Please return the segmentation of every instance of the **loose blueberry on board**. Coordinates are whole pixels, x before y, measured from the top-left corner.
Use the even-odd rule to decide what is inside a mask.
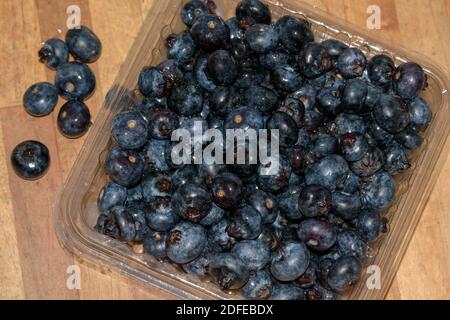
[[[77,62],[67,62],[69,63],[64,63],[58,66],[56,70],[55,85],[60,95],[67,100],[75,100],[82,101],[88,98],[93,92],[95,88],[96,82],[95,76],[89,67],[85,64]]]
[[[166,252],[169,259],[174,262],[182,264],[187,263],[197,258],[203,251],[206,245],[206,240],[207,236],[205,230],[202,226],[188,222],[181,222],[169,231],[166,241]]]
[[[45,82],[41,82],[35,84],[28,88],[23,97],[23,103],[26,111],[33,116],[39,117],[47,115],[53,111],[57,103],[58,99],[58,92],[55,86],[49,83]]]
[[[88,27],[84,26],[79,26],[81,27],[71,29],[67,32],[66,36],[65,41],[70,52],[75,59],[83,63],[91,63],[96,61],[100,57],[102,49],[102,45],[100,41],[96,35]]]
[[[59,39],[52,38],[46,41],[43,46],[39,51],[39,56],[40,62],[46,64],[47,67],[54,70],[60,65],[69,61],[69,50],[65,42]]]
[[[113,181],[125,187],[132,187],[136,185],[141,181],[144,170],[144,162],[139,153],[135,151],[131,150],[124,150],[116,147],[110,151],[107,157],[105,168],[106,172]]]
[[[67,101],[61,108],[58,115],[57,123],[59,131],[67,138],[78,138],[85,134],[89,128],[91,124],[91,116],[90,112],[88,108],[83,102],[79,101]]]
[[[13,150],[11,156],[11,160],[12,166],[16,174],[23,179],[32,180],[38,179],[46,173],[50,164],[50,157],[48,148],[40,142],[31,140],[27,140],[17,145]]]

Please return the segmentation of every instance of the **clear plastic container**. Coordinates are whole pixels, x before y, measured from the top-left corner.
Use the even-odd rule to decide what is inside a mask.
[[[179,15],[183,0],[155,1],[127,58],[121,68],[114,86],[110,91],[70,174],[54,208],[54,220],[57,233],[63,245],[82,260],[88,262],[104,271],[117,271],[137,279],[137,284],[155,286],[168,292],[179,298],[196,299],[227,299],[240,297],[220,291],[214,284],[182,272],[177,266],[159,261],[145,254],[134,254],[128,245],[99,234],[93,227],[99,214],[96,204],[98,193],[107,180],[103,167],[105,155],[112,143],[110,136],[110,121],[117,112],[130,106],[140,98],[136,90],[138,77],[143,66],[156,64],[165,59],[164,39],[171,33],[185,29]],[[413,51],[386,44],[336,18],[300,2],[287,7],[282,1],[266,1],[271,8],[275,19],[284,14],[298,15],[310,21],[317,40],[336,38],[360,49],[369,57],[381,53],[391,56],[397,64],[407,61],[414,61],[422,65],[427,73],[429,86],[422,96],[428,101],[433,112],[433,119],[425,134],[423,146],[412,154],[412,168],[407,172],[395,178],[398,185],[396,199],[386,214],[390,221],[389,233],[380,240],[371,263],[381,269],[381,290],[368,289],[366,285],[366,272],[356,287],[343,297],[350,299],[383,299],[398,269],[442,165],[438,161],[450,129],[450,119],[448,82],[438,67],[430,63],[429,59]],[[232,17],[238,0],[216,0],[218,13],[225,18]]]

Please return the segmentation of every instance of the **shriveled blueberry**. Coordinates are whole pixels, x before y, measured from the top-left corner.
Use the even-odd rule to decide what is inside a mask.
[[[43,46],[39,51],[40,62],[46,64],[48,68],[54,70],[60,65],[64,63],[68,62],[69,56],[69,50],[66,45],[64,41],[59,39],[53,38],[46,41]]]
[[[71,29],[67,32],[66,36],[65,41],[70,52],[75,59],[83,63],[91,63],[97,60],[101,54],[102,49],[102,45],[100,41],[96,35],[88,27],[84,26],[79,26],[81,27]]]
[[[198,18],[192,26],[191,31],[192,36],[198,47],[205,51],[210,52],[223,48],[230,40],[230,32],[229,28],[225,23],[219,16],[213,15],[206,15]]]
[[[309,264],[310,256],[309,251],[303,243],[296,241],[288,241],[281,244],[277,251],[273,255],[270,267],[270,271],[273,277],[280,281],[293,281],[305,272]]]
[[[391,58],[383,54],[379,54],[372,57],[369,61],[367,66],[367,70],[368,76],[371,82],[376,85],[382,87],[386,86],[390,84],[395,71],[395,64]]]
[[[145,252],[149,253],[151,255],[156,258],[164,258],[167,256],[166,251],[166,249],[167,233],[150,230],[144,239],[143,243]]]
[[[245,286],[241,288],[241,292],[247,299],[258,300],[263,300],[267,299],[271,296],[272,292],[272,281],[270,275],[267,271],[261,270],[249,275],[250,276]]]
[[[394,198],[396,186],[394,179],[390,175],[384,171],[379,171],[373,175],[362,180],[360,184],[361,198],[363,203],[363,207],[377,209],[381,210],[388,208]]]
[[[184,116],[188,116],[197,114],[201,112],[203,107],[203,93],[201,88],[194,84],[186,84],[186,85],[175,87],[170,94],[167,101],[169,108],[178,114]]]
[[[239,240],[256,239],[261,233],[263,224],[261,215],[251,206],[246,205],[241,208],[234,210],[231,218],[232,220],[229,224],[227,228],[227,232],[230,236],[235,238]]]
[[[287,93],[291,93],[297,90],[301,87],[303,83],[303,79],[302,75],[295,70],[292,66],[286,65],[280,65],[275,67],[272,71],[271,76],[271,82],[277,90]]]
[[[421,66],[416,63],[412,62],[407,62],[398,66],[394,74],[392,81],[392,85],[394,90],[397,94],[403,98],[407,99],[411,99],[417,96],[419,92],[425,88],[427,83],[426,75],[423,70]]]
[[[139,153],[132,150],[125,150],[118,148],[113,148],[109,153],[105,165],[106,171],[112,180],[120,185],[127,187],[132,187],[136,185],[141,181],[144,170],[144,163]]]
[[[211,196],[201,185],[195,184],[185,184],[178,188],[178,190],[173,194],[172,199],[172,206],[175,212],[183,218],[196,223],[200,222],[202,218],[206,216],[211,208],[212,204]]]
[[[278,98],[275,92],[268,88],[260,86],[254,85],[244,91],[243,99],[242,101],[243,105],[255,108],[256,109],[263,113],[269,113],[273,111],[276,107],[278,102]]]
[[[384,164],[384,160],[383,153],[378,147],[369,147],[367,151],[360,160],[350,163],[350,169],[356,174],[361,177],[365,177],[373,175],[374,173],[378,171],[382,168]]]
[[[337,260],[333,266],[328,274],[327,281],[329,286],[334,290],[340,292],[346,291],[358,282],[361,276],[362,272],[362,266],[358,259],[350,256],[351,257],[343,257]]]
[[[230,52],[223,50],[217,50],[210,55],[208,59],[208,74],[214,81],[217,85],[228,86],[233,85],[235,81],[237,76],[238,70],[234,59]]]
[[[311,78],[316,78],[330,70],[332,66],[331,59],[326,48],[320,44],[315,42],[309,42],[303,49],[300,53],[298,57],[298,65],[301,71],[306,77]]]
[[[341,218],[348,221],[353,219],[357,216],[360,211],[362,205],[361,202],[359,193],[348,193],[340,191],[332,192],[332,202],[334,213]]]
[[[207,237],[205,229],[202,226],[188,222],[181,222],[169,231],[166,241],[166,252],[169,259],[174,262],[183,264],[192,261],[202,254],[207,242]]]
[[[410,162],[408,158],[407,150],[401,145],[397,143],[391,143],[388,147],[384,149],[384,170],[393,175],[403,172],[409,169],[411,166]]]
[[[139,149],[144,146],[147,142],[148,134],[148,124],[139,113],[131,111],[127,111],[118,114],[113,118],[111,126],[112,135],[115,140],[121,148],[128,149]]]
[[[50,157],[48,148],[40,142],[31,140],[27,140],[17,145],[13,150],[11,156],[11,164],[16,174],[23,179],[32,180],[38,179],[46,173],[50,164]]]
[[[181,64],[186,64],[190,62],[194,56],[197,50],[196,45],[194,41],[190,32],[188,31],[184,31],[178,34],[174,34],[170,35],[166,41],[166,43],[169,49],[168,55],[169,59],[173,59],[177,60]]]
[[[270,251],[268,246],[264,242],[256,240],[244,240],[237,243],[233,248],[231,252],[236,256],[242,260],[247,268],[254,271],[261,270],[265,267],[270,260]]]
[[[52,112],[57,104],[58,98],[58,92],[55,86],[49,83],[45,82],[41,82],[35,84],[28,88],[23,97],[23,103],[26,111],[33,116],[44,116]]]
[[[191,27],[196,21],[199,17],[204,16],[208,14],[208,9],[206,5],[200,0],[193,0],[188,2],[183,6],[183,7],[181,11],[181,17],[184,23],[189,27]]]
[[[215,177],[214,181],[211,188],[212,196],[214,203],[220,207],[224,209],[229,209],[237,206],[240,202],[242,198],[242,189],[243,187],[242,182],[239,177],[231,173],[224,173]]]
[[[239,21],[246,18],[252,18],[256,23],[271,24],[271,13],[269,8],[265,4],[258,0],[243,0],[236,6],[236,16]]]
[[[306,217],[317,217],[327,215],[330,210],[332,206],[332,199],[330,191],[320,185],[312,184],[305,187],[301,192],[298,199],[298,207],[302,215]]]
[[[99,194],[97,201],[97,205],[101,213],[106,215],[111,208],[117,205],[123,205],[127,198],[127,189],[120,185],[113,182],[109,182],[102,188]]]
[[[211,257],[209,268],[209,273],[213,279],[216,284],[223,290],[238,289],[242,288],[248,281],[249,273],[243,261],[231,253],[219,253]]]
[[[362,75],[366,67],[367,61],[365,56],[363,52],[357,48],[352,48],[345,49],[341,54],[338,59],[338,64],[337,64],[339,71],[343,77],[347,79],[359,77]]]
[[[298,53],[306,44],[314,41],[314,35],[311,29],[310,23],[308,21],[291,16],[283,16],[276,22],[276,26],[280,35],[280,40],[284,47],[289,50],[293,54]]]
[[[279,35],[277,29],[271,25],[261,24],[255,24],[248,29],[245,34],[245,38],[251,49],[252,50],[257,53],[263,53],[268,52],[276,48],[278,44],[279,40]]]
[[[91,70],[87,65],[76,62],[70,62],[61,64],[57,67],[55,79],[55,85],[60,95],[67,100],[77,100],[82,101],[88,98],[93,92],[95,88],[96,82],[95,76]]]
[[[91,124],[91,116],[90,112],[88,108],[83,102],[79,101],[67,101],[61,108],[58,115],[57,123],[59,131],[66,137],[71,138],[78,138],[85,134],[89,128]]]
[[[422,137],[417,133],[417,131],[410,127],[409,127],[404,130],[400,132],[395,135],[395,140],[406,148],[411,150],[420,147],[423,141]]]
[[[391,133],[397,133],[403,130],[407,127],[410,122],[410,118],[407,106],[404,101],[395,96],[385,94],[380,97],[379,103],[375,106],[373,110],[373,114],[376,120],[380,127],[387,131]]]
[[[356,231],[362,240],[367,241],[373,241],[377,239],[381,234],[387,232],[387,219],[381,216],[379,212],[370,210],[363,210],[359,215],[356,224]]]
[[[309,248],[315,251],[321,252],[325,251],[329,249],[335,244],[336,240],[336,233],[333,225],[329,222],[317,219],[306,219],[300,223],[297,232],[299,239],[305,243]]]
[[[341,156],[335,155],[330,155],[323,158],[317,162],[306,172],[305,177],[307,184],[318,184],[323,186],[332,191],[342,184],[347,176],[349,169],[347,163]]]

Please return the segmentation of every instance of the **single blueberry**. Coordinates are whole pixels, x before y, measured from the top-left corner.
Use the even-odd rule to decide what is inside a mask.
[[[335,244],[336,240],[336,234],[334,226],[329,222],[317,219],[306,219],[299,224],[297,232],[298,238],[303,242],[311,249],[318,252],[323,252],[331,248]]]
[[[311,26],[308,21],[291,16],[284,16],[277,20],[275,25],[280,35],[280,40],[284,47],[289,50],[293,54],[298,53],[306,44],[314,41],[314,35],[311,30]]]
[[[67,62],[69,63],[64,63],[58,66],[56,70],[55,85],[60,95],[67,100],[77,100],[82,101],[88,98],[93,92],[95,88],[96,82],[95,76],[91,70],[86,64],[82,64],[78,62]]]
[[[88,108],[83,102],[79,101],[67,101],[61,108],[58,115],[57,122],[58,128],[61,133],[66,137],[71,138],[78,138],[86,133],[91,124],[91,116],[90,112]]]
[[[378,209],[380,210],[388,208],[394,198],[396,186],[394,179],[387,173],[383,171],[379,171],[373,175],[362,180],[360,184],[361,196],[363,207],[368,208]]]
[[[183,7],[181,11],[181,17],[183,22],[189,27],[191,27],[196,21],[199,17],[204,16],[208,14],[208,9],[206,5],[200,0],[193,0],[188,2],[183,6]]]
[[[26,111],[30,114],[37,117],[41,116],[45,116],[53,111],[57,103],[58,99],[58,92],[56,87],[49,83],[45,82],[41,82],[35,84],[28,88],[23,97],[23,103]]]
[[[141,71],[138,82],[139,89],[142,94],[147,97],[163,97],[166,93],[166,82],[164,78],[163,73],[158,68],[152,67],[144,67]]]
[[[181,64],[186,64],[190,62],[194,56],[197,50],[196,45],[194,41],[190,32],[188,31],[184,31],[178,34],[173,34],[169,36],[166,40],[166,44],[169,49],[168,55],[169,59],[177,60]]]
[[[242,295],[248,299],[257,300],[263,300],[267,299],[271,296],[272,292],[272,281],[269,273],[263,270],[261,270],[249,275],[250,276],[245,286],[241,288]]]
[[[181,222],[172,229],[171,229],[167,236],[166,245],[166,252],[169,259],[174,262],[183,264],[192,261],[201,255],[206,245],[207,240],[206,231],[202,226],[188,222]]]
[[[57,39],[53,38],[46,41],[43,46],[39,51],[40,62],[46,64],[48,68],[54,70],[60,65],[69,61],[69,50],[64,41]]]
[[[248,29],[245,34],[245,38],[251,49],[252,50],[257,53],[263,53],[268,52],[276,48],[279,41],[279,37],[278,30],[274,27],[270,25],[262,24],[255,24]]]
[[[109,182],[102,188],[99,194],[97,201],[97,205],[99,210],[102,214],[107,215],[112,207],[119,205],[123,205],[127,198],[127,189],[119,184],[113,182]]]
[[[144,169],[144,163],[139,153],[132,150],[123,150],[116,147],[110,151],[107,157],[105,167],[107,173],[113,181],[125,187],[132,187],[136,185],[141,181]]]
[[[366,67],[367,61],[365,56],[363,52],[357,48],[348,48],[342,52],[338,59],[338,64],[337,64],[339,71],[343,77],[347,79],[359,77],[362,75]]]
[[[112,135],[115,140],[120,147],[126,149],[139,149],[144,146],[147,142],[148,134],[148,124],[139,113],[132,111],[118,113],[112,120],[111,129]]]
[[[212,256],[209,267],[209,272],[214,281],[222,290],[239,289],[243,287],[248,281],[249,273],[243,261],[231,253],[220,253]]]
[[[292,281],[296,279],[305,272],[309,264],[310,256],[309,251],[303,243],[296,241],[289,241],[282,243],[280,247],[273,255],[270,267],[270,271],[273,277],[280,281]]]
[[[45,174],[50,164],[50,157],[48,148],[40,142],[36,141],[28,140],[17,145],[13,150],[11,156],[11,160],[12,166],[16,174],[23,179],[32,180],[38,179]]]
[[[427,77],[423,70],[421,66],[413,62],[407,62],[400,65],[396,70],[393,77],[392,82],[393,89],[397,94],[403,98],[407,99],[411,99],[417,96],[419,92],[425,88],[427,84]]]
[[[237,243],[233,248],[231,252],[232,253],[243,261],[246,267],[250,270],[256,271],[261,270],[267,265],[270,260],[271,255],[269,248],[266,243],[256,240],[244,240]]]
[[[191,29],[191,33],[194,40],[198,47],[205,51],[210,52],[220,49],[224,47],[229,43],[230,39],[230,30],[223,20],[219,16],[211,15],[205,15],[201,16],[196,20]]]
[[[83,63],[91,63],[97,60],[101,54],[102,48],[102,44],[98,38],[88,27],[84,26],[79,26],[81,27],[71,29],[67,32],[66,36],[65,41],[70,52],[75,59]]]

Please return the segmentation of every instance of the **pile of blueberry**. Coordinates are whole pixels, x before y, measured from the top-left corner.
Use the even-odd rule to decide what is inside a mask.
[[[396,184],[392,177],[410,168],[409,151],[422,145],[421,134],[431,120],[431,112],[426,101],[417,95],[426,88],[426,76],[420,65],[410,62],[396,66],[391,58],[385,55],[377,55],[368,60],[361,50],[332,39],[316,43],[309,21],[285,15],[273,24],[269,7],[257,0],[242,0],[236,8],[236,17],[225,21],[215,14],[213,1],[192,0],[183,7],[181,17],[188,29],[167,38],[168,59],[155,67],[145,67],[140,74],[138,85],[143,97],[142,101],[116,115],[112,122],[112,135],[117,145],[108,153],[105,169],[111,180],[101,191],[98,200],[100,214],[96,227],[99,232],[130,244],[159,259],[175,263],[186,273],[209,278],[226,292],[238,290],[248,299],[334,299],[357,283],[365,266],[373,255],[372,246],[387,229],[387,221],[383,214],[394,199]],[[263,175],[264,165],[245,164],[177,165],[171,161],[171,133],[178,128],[190,129],[195,121],[201,121],[204,128],[229,129],[279,129],[280,151],[280,166],[276,175]]]
[[[102,47],[99,39],[90,29],[84,26],[67,31],[65,42],[59,39],[53,38],[45,42],[39,53],[40,61],[52,70],[56,70],[55,85],[47,82],[40,82],[33,85],[26,91],[23,97],[23,103],[26,111],[31,115],[37,117],[45,116],[51,113],[57,104],[58,94],[68,101],[61,107],[57,119],[57,125],[60,132],[67,138],[78,138],[86,133],[91,123],[91,117],[90,112],[84,101],[92,95],[96,84],[95,76],[87,64],[96,61],[100,56]],[[11,159],[15,172],[21,177],[27,179],[37,179],[45,173],[49,166],[50,160],[48,148],[42,143],[30,140],[21,143],[13,150]],[[70,53],[75,61],[69,61]]]

